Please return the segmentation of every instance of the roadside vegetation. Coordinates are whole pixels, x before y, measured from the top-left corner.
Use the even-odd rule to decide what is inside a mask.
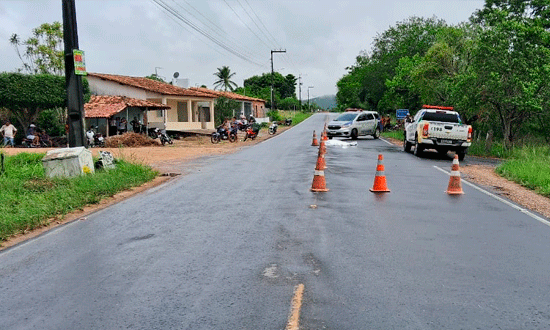
[[[386,130],[380,133],[382,137],[391,138],[402,141],[404,138],[403,134],[404,134],[402,129],[398,130],[392,130],[394,131]]]
[[[4,172],[0,176],[0,238],[0,242],[15,234],[20,233],[46,225],[53,218],[61,218],[70,212],[80,209],[86,205],[99,203],[103,198],[112,196],[119,192],[142,184],[155,178],[159,174],[147,166],[120,161],[117,162],[117,168],[109,171],[99,169],[94,175],[86,175],[74,178],[49,178],[45,176],[42,161],[44,154],[21,153],[15,156],[5,156]]]
[[[550,18],[548,14],[550,6],[547,1],[528,0],[524,1],[500,0],[486,0],[483,8],[474,12],[468,21],[453,25],[435,17],[430,18],[412,17],[397,23],[375,37],[370,50],[365,50],[357,56],[356,62],[348,67],[348,72],[338,82],[337,102],[340,108],[355,107],[376,110],[381,114],[394,113],[396,109],[409,109],[412,116],[425,104],[455,107],[465,122],[471,122],[475,132],[484,137],[488,134],[496,141],[509,148],[538,140],[545,143],[550,142],[550,65]]]
[[[511,154],[508,160],[496,168],[497,173],[506,178],[533,190],[538,193],[550,198],[550,148],[547,146],[539,147],[517,147],[512,149]]]
[[[408,109],[412,116],[425,104],[454,107],[460,114],[463,121],[472,125],[474,130],[474,139],[468,153],[477,156],[502,158],[506,160],[496,171],[501,175],[548,196],[550,171],[547,145],[550,141],[550,64],[550,5],[548,1],[528,0],[523,1],[503,0],[486,0],[484,6],[472,14],[468,21],[453,25],[437,18],[410,17],[392,26],[374,38],[371,48],[360,53],[353,64],[347,68],[348,72],[337,82],[337,102],[340,109],[351,107],[376,110],[381,114],[395,114],[397,109]],[[382,136],[402,139],[402,132],[384,132]]]

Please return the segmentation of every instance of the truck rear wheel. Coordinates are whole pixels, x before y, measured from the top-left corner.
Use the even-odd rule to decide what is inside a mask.
[[[415,141],[415,146],[414,155],[418,157],[420,157],[423,151],[423,147],[418,143],[418,139],[416,136]]]

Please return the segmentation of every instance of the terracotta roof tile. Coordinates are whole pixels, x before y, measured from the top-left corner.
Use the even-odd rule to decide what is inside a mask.
[[[213,90],[201,87],[191,87],[188,89],[195,91],[206,93],[213,95],[217,97],[225,97],[231,99],[243,101],[258,102],[266,102],[265,100],[246,96],[231,92]]]
[[[84,105],[85,115],[86,118],[108,118],[117,113],[129,107],[134,107],[147,108],[152,110],[157,109],[167,109],[171,107],[164,105],[144,100],[136,99],[123,96],[102,96],[92,95],[90,101]]]
[[[121,84],[131,86],[165,95],[182,96],[196,97],[213,98],[211,94],[183,88],[162,82],[142,77],[134,77],[117,75],[96,73],[88,73],[89,76],[120,83]]]

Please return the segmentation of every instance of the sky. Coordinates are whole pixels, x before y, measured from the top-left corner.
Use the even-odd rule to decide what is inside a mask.
[[[145,76],[155,73],[169,81],[177,71],[180,78],[188,78],[190,87],[204,85],[213,89],[216,69],[227,65],[235,75],[232,80],[242,87],[244,79],[271,71],[271,50],[283,50],[287,53],[273,53],[274,70],[284,75],[291,74],[302,78],[302,100],[306,100],[309,89],[310,98],[337,93],[336,83],[346,72],[346,67],[354,65],[356,56],[371,49],[373,40],[377,35],[411,16],[436,17],[452,24],[463,22],[484,5],[484,0],[434,0],[430,1],[384,0],[341,1],[337,0],[287,0],[277,1],[255,0],[76,0],[79,48],[85,51],[86,71],[133,76]],[[32,30],[43,23],[62,22],[62,0],[1,0],[0,5],[0,72],[12,72],[23,66],[14,48],[9,42],[10,35],[17,33],[23,41],[32,35]],[[161,4],[168,6],[175,15],[162,8]]]

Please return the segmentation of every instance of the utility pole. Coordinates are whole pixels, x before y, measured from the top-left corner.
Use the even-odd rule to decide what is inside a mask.
[[[274,76],[273,57],[273,53],[286,53],[286,50],[271,50],[271,94],[271,101],[270,99],[271,105],[271,110],[275,110],[276,108],[273,101],[274,100],[273,95]]]
[[[310,104],[310,97],[309,90],[312,88],[314,88],[314,86],[308,86],[308,90],[307,88],[308,94],[308,111],[311,111]]]
[[[75,0],[62,0],[63,23],[64,43],[65,72],[67,96],[68,122],[69,131],[68,132],[68,141],[69,147],[85,146],[84,109],[82,77],[75,74],[75,70],[73,50],[79,50],[76,15]]]
[[[299,110],[302,111],[302,107],[301,94],[301,88],[302,84],[301,79],[302,74],[300,72],[299,76],[298,81],[299,79],[299,85],[298,83],[299,87]]]

